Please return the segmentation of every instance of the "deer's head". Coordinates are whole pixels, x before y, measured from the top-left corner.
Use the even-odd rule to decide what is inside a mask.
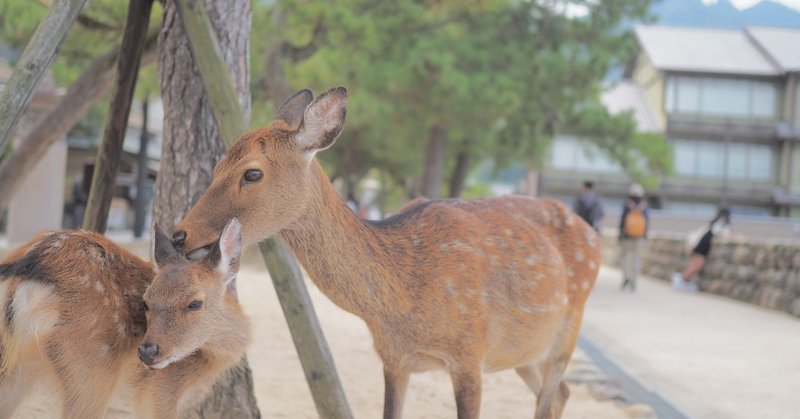
[[[225,318],[228,313],[225,301],[229,283],[234,279],[238,271],[242,248],[239,222],[234,218],[225,227],[211,250],[199,261],[188,261],[175,249],[169,237],[156,227],[154,237],[153,257],[157,270],[155,278],[144,294],[146,307],[147,329],[143,342],[138,349],[140,360],[150,368],[161,369],[190,355],[200,349],[220,327],[220,320]]]
[[[215,167],[212,183],[178,226],[173,237],[175,243],[181,246],[190,259],[200,257],[216,239],[227,221],[233,218],[239,219],[243,227],[242,237],[245,245],[259,241],[287,227],[305,211],[316,181],[312,167],[314,154],[331,146],[342,130],[346,113],[347,91],[343,86],[326,91],[315,100],[310,90],[302,90],[287,100],[279,109],[275,120],[264,128],[246,133],[233,145],[227,154]]]

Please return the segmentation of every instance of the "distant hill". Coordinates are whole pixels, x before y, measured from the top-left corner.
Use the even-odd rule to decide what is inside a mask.
[[[657,24],[676,26],[701,27],[710,27],[740,29],[746,26],[771,26],[800,28],[800,11],[795,10],[774,1],[763,1],[747,9],[739,10],[734,7],[729,0],[720,0],[716,3],[707,5],[700,0],[656,0],[650,9],[657,18]]]

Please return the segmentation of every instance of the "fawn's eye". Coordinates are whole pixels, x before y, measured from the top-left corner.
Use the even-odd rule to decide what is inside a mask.
[[[262,175],[262,174],[261,170],[255,169],[250,169],[245,172],[243,177],[243,181],[247,183],[252,183],[257,181],[261,179]]]
[[[145,311],[149,311],[149,308],[146,302],[144,302],[143,305],[144,305],[144,309]]]
[[[187,308],[190,310],[199,310],[202,306],[202,301],[198,300],[194,300],[189,304]]]

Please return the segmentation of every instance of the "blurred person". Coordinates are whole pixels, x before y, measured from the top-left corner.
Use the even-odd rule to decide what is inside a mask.
[[[673,273],[671,281],[673,288],[684,291],[691,292],[697,292],[698,288],[694,280],[695,275],[699,273],[703,268],[706,262],[712,246],[713,239],[716,237],[726,237],[730,232],[730,210],[722,206],[714,217],[708,224],[703,226],[700,230],[689,235],[687,242],[687,248],[691,248],[691,254],[690,259],[683,271]]]
[[[582,189],[573,206],[574,212],[587,222],[594,229],[599,232],[600,226],[600,221],[604,214],[602,205],[594,189],[594,183],[588,180],[583,182]]]
[[[644,197],[644,188],[638,184],[632,184],[622,212],[619,227],[619,239],[621,250],[621,267],[623,275],[623,281],[621,285],[621,290],[628,288],[633,292],[636,288],[636,283],[640,268],[641,249],[646,238],[649,225],[649,210]]]

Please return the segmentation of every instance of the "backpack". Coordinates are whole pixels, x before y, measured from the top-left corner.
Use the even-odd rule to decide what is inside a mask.
[[[640,238],[645,236],[647,221],[643,211],[639,206],[633,206],[628,213],[625,219],[624,226],[624,233],[626,237],[633,238]]]

